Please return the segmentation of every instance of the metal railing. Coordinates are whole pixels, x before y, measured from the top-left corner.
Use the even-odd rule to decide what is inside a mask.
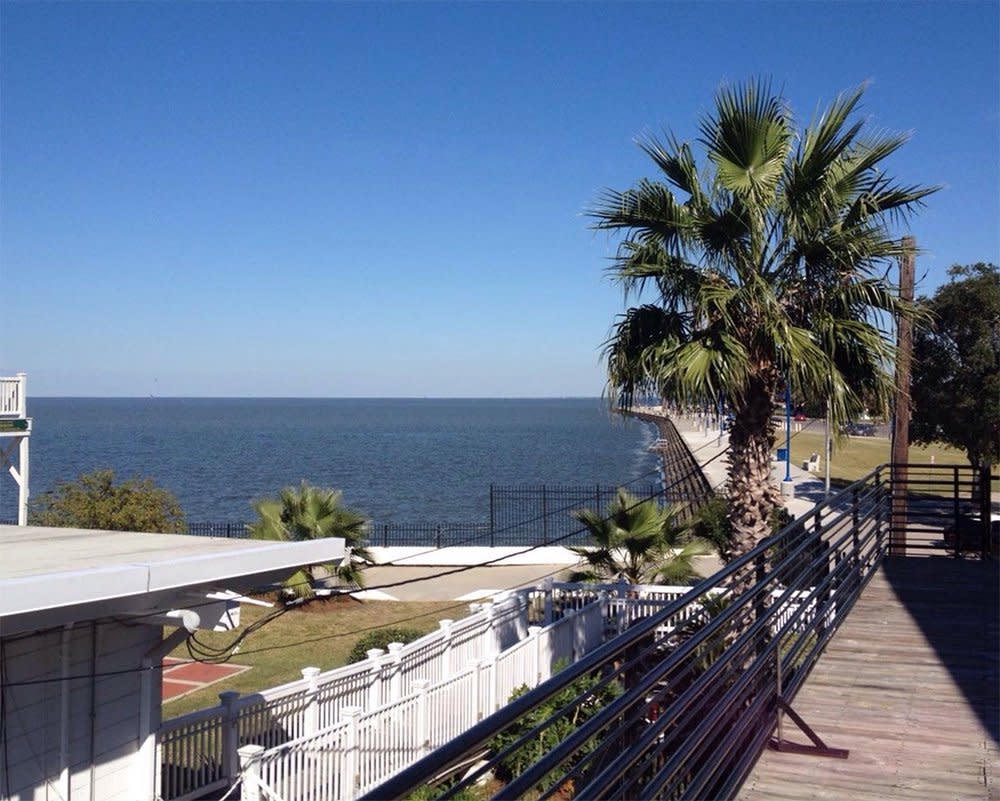
[[[550,544],[579,546],[589,544],[588,534],[571,512],[587,508],[606,513],[617,496],[619,487],[611,485],[533,485],[505,486],[491,485],[489,495],[489,520],[451,523],[402,522],[370,522],[367,543],[372,546],[418,546],[439,548],[460,546],[497,547],[541,546]],[[659,484],[634,482],[623,486],[637,499],[653,498],[662,504],[674,504],[680,521],[688,520],[711,493],[691,480],[691,475],[701,471],[690,469],[665,487]],[[188,535],[245,538],[249,536],[246,522],[188,522]]]
[[[988,470],[977,471],[969,465],[910,464],[887,466],[893,488],[893,498],[890,541],[893,554],[902,555],[944,549],[956,557],[971,553],[995,553],[996,543],[990,541],[991,497],[991,476]]]
[[[449,767],[485,750],[489,754],[480,769],[445,788],[437,784],[437,797],[449,798],[550,733],[563,731],[595,697],[595,686],[577,694],[543,722],[502,748],[492,747],[499,735],[512,731],[528,712],[554,700],[587,676],[602,686],[617,683],[622,694],[565,735],[553,738],[553,745],[541,758],[525,767],[493,797],[515,799],[528,793],[541,800],[569,792],[579,798],[725,798],[735,794],[818,658],[888,551],[893,493],[884,466],[832,497],[653,616],[639,621],[624,633],[368,794],[371,799],[403,798],[422,785],[434,785]],[[720,598],[714,589],[724,584],[731,590]],[[665,624],[686,617],[688,622],[678,628]]]

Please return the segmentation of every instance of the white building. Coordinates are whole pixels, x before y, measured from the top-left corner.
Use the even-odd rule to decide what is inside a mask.
[[[196,629],[217,627],[237,605],[225,593],[241,593],[285,578],[303,565],[337,561],[344,555],[343,539],[296,543],[216,539],[180,535],[95,531],[24,526],[0,526],[0,799],[18,801],[152,801],[157,797],[158,769],[154,737],[160,722],[162,658]]]

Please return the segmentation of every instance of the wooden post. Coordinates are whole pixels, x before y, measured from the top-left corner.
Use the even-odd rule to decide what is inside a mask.
[[[896,378],[892,448],[892,515],[890,529],[890,556],[906,556],[906,511],[907,471],[909,444],[911,366],[913,342],[912,322],[903,316],[897,319],[897,345]],[[904,253],[900,261],[900,298],[905,302],[912,302],[914,297],[915,253],[915,238],[908,236],[903,238]]]

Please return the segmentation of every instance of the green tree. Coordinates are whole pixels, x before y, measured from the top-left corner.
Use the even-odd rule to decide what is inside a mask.
[[[172,533],[184,533],[187,529],[183,513],[175,496],[168,491],[155,485],[150,479],[130,479],[116,484],[113,470],[107,469],[84,474],[74,481],[61,483],[53,490],[43,493],[34,505],[32,523],[37,525],[105,530]]]
[[[610,399],[627,410],[639,396],[650,394],[683,404],[727,402],[736,416],[730,435],[728,496],[736,554],[746,552],[770,532],[769,517],[781,498],[771,478],[773,400],[787,380],[798,397],[829,398],[834,426],[861,412],[864,398],[874,398],[884,410],[891,394],[894,348],[884,322],[895,315],[918,316],[914,304],[904,303],[885,275],[907,248],[889,226],[904,219],[934,188],[899,185],[884,170],[883,161],[903,145],[907,137],[867,131],[863,121],[849,121],[862,97],[862,88],[840,96],[810,125],[799,131],[785,100],[760,81],[719,91],[714,110],[701,121],[699,142],[706,156],[700,165],[691,146],[671,136],[662,141],[650,137],[639,144],[663,175],[659,181],[645,179],[625,191],[606,190],[593,211],[594,227],[623,234],[612,272],[634,304],[616,321],[605,347]]]
[[[913,411],[910,432],[915,442],[944,442],[963,449],[974,468],[991,466],[1000,461],[1000,271],[994,264],[978,263],[970,266],[955,265],[949,271],[951,282],[938,288],[933,297],[919,300],[933,315],[933,325],[915,333],[911,392]]]
[[[333,537],[345,540],[345,555],[339,564],[311,565],[296,573],[286,581],[286,587],[298,595],[312,595],[312,583],[334,576],[342,585],[364,586],[362,571],[364,562],[371,562],[371,557],[365,547],[366,542],[367,520],[361,515],[343,505],[341,493],[335,490],[314,487],[303,481],[299,488],[287,487],[281,490],[278,497],[261,500],[252,504],[259,520],[247,525],[251,538],[296,542]]]
[[[572,572],[570,581],[593,581],[612,580],[622,577],[632,584],[662,583],[675,585],[692,583],[698,576],[692,562],[693,557],[711,553],[711,545],[700,540],[687,538],[683,528],[674,524],[675,513],[671,507],[660,508],[654,500],[640,502],[621,488],[606,515],[587,509],[574,512],[574,517],[584,524],[596,547],[571,547],[588,565],[588,570]]]

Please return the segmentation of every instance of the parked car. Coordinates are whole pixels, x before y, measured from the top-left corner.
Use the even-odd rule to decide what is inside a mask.
[[[876,436],[876,426],[869,423],[856,423],[852,422],[847,424],[843,427],[843,432],[851,436],[855,436],[872,437]]]

